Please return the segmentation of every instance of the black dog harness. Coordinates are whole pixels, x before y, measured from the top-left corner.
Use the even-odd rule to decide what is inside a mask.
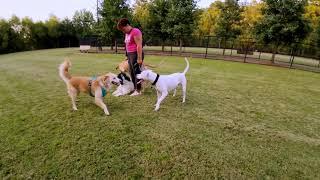
[[[121,73],[117,75],[119,76],[117,76],[120,81],[120,84],[123,85],[123,81],[126,80],[130,82],[131,80],[125,73],[121,72]]]

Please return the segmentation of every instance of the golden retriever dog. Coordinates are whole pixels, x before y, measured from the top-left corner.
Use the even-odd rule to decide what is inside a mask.
[[[129,67],[128,60],[126,59],[122,61],[121,61],[116,68],[116,69],[121,71],[123,73],[129,73]],[[144,61],[143,66],[144,69],[152,68],[156,68],[157,67],[149,64],[146,64]]]
[[[120,62],[116,68],[116,69],[122,71],[120,72],[125,73],[129,72],[129,65],[127,60],[125,58],[125,60]]]
[[[59,66],[59,75],[64,82],[66,83],[67,87],[67,91],[70,97],[72,102],[72,106],[73,110],[78,110],[76,104],[76,99],[77,95],[81,92],[87,93],[94,97],[96,105],[103,109],[106,115],[110,115],[106,105],[103,101],[103,97],[105,96],[107,91],[109,91],[113,83],[114,84],[118,84],[120,83],[116,75],[112,73],[108,73],[104,75],[98,76],[93,78],[82,76],[72,76],[69,74],[69,70],[71,66],[71,62],[67,59]]]

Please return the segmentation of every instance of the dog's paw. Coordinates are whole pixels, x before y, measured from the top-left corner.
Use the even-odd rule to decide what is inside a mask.
[[[73,107],[73,110],[76,111],[78,110],[77,107]]]

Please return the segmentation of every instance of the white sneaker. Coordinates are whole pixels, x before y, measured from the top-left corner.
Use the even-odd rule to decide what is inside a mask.
[[[135,91],[129,96],[136,96],[141,95],[141,93],[137,91]]]

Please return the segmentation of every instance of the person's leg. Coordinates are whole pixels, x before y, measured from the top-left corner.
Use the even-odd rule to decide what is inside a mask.
[[[128,53],[128,60],[129,68],[131,79],[134,85],[134,90],[137,90],[137,82],[135,69],[136,59],[137,58],[136,53]]]
[[[137,54],[136,52],[134,53],[128,53],[128,61],[130,68],[130,76],[131,74],[132,81],[134,85],[134,92],[129,96],[133,96],[140,95],[140,94],[137,84],[138,81],[136,77],[137,73],[137,72],[140,73],[137,69],[140,69],[138,64],[137,61]]]
[[[135,71],[136,74],[140,74],[141,72],[140,66],[141,65],[137,64]],[[142,87],[141,83],[138,83],[137,86],[137,90],[140,92],[142,88]],[[142,62],[144,59],[144,53],[142,53]],[[137,79],[137,82],[141,81],[139,80],[141,79]]]

